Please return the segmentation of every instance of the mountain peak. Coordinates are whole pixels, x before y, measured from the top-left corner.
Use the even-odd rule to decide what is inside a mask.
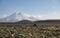
[[[0,22],[13,22],[17,21],[16,17],[16,13],[13,13],[13,14],[3,18],[0,18]]]
[[[32,16],[30,16],[26,14],[20,12],[18,13],[14,12],[16,13],[14,13],[11,15],[4,18],[0,18],[0,22],[14,22],[24,20],[34,21],[38,20],[38,19]]]

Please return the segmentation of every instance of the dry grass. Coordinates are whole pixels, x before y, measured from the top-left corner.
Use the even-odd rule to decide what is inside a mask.
[[[47,26],[49,27],[45,26],[46,27],[40,26],[35,26],[37,25],[33,26],[29,27],[31,26],[26,26],[22,25],[24,26],[17,26],[7,27],[8,26],[3,27],[5,26],[1,27],[0,25],[0,38],[60,38],[60,26]]]

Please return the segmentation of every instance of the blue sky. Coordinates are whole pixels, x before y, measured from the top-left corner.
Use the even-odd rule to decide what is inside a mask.
[[[2,17],[10,15],[14,13],[15,12],[19,13],[17,12],[25,13],[31,15],[36,15],[34,16],[38,15],[45,16],[43,15],[48,16],[46,18],[50,17],[48,18],[52,17],[48,15],[54,15],[55,13],[54,19],[56,15],[56,18],[58,14],[59,16],[60,12],[60,0],[0,0],[0,17]]]

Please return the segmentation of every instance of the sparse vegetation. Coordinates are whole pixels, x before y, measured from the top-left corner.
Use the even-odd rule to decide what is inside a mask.
[[[41,27],[43,26],[38,26],[35,24],[32,26],[23,26],[25,25],[20,26],[16,25],[18,26],[14,26],[8,27],[10,26],[6,27],[8,26],[0,26],[0,38],[60,38],[60,26],[49,26]]]

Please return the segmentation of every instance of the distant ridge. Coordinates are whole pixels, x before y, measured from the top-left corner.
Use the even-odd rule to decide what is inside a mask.
[[[24,20],[20,20],[22,21],[12,22],[0,22],[1,23],[10,23],[21,24],[27,24],[38,23],[60,23],[60,20],[42,20],[36,21]]]
[[[35,21],[33,22],[37,24],[38,23],[42,24],[40,23],[47,24],[60,24],[60,20],[41,20],[39,21]]]
[[[60,22],[60,20],[54,20],[50,19],[52,20],[44,20],[34,21],[37,22]]]
[[[14,23],[17,23],[20,24],[18,23],[23,24],[29,24],[34,22],[27,20],[22,20]]]

